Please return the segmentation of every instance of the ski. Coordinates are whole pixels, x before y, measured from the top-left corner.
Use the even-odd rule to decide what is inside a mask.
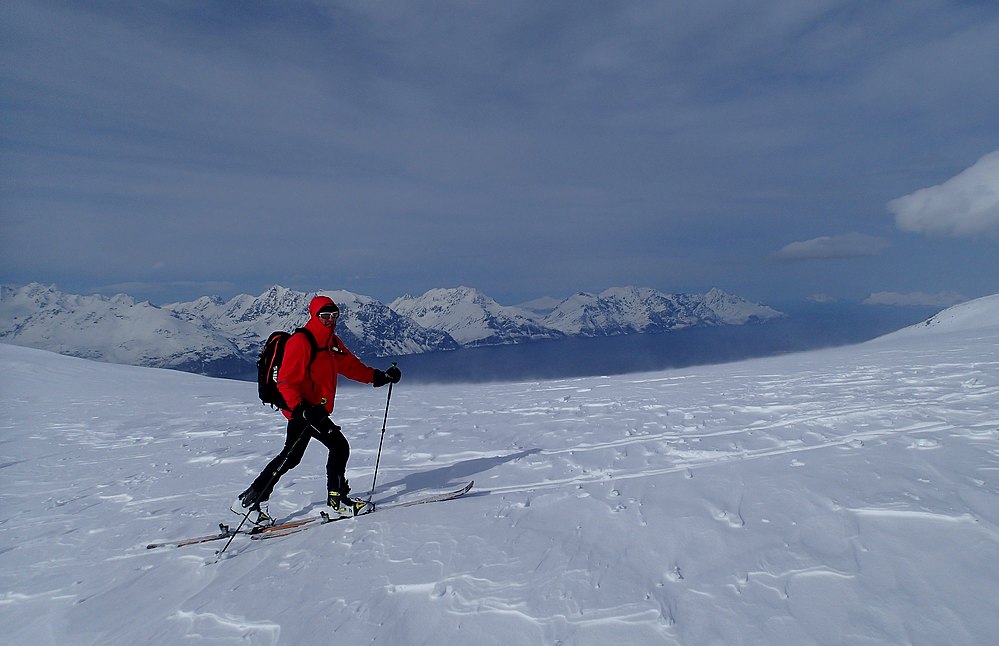
[[[354,517],[343,517],[331,518],[324,511],[321,515],[297,520],[289,521],[268,526],[259,526],[237,532],[224,523],[219,523],[219,532],[202,536],[176,540],[151,543],[146,546],[147,550],[166,547],[182,547],[227,539],[237,534],[244,534],[255,540],[285,536],[306,529],[308,525],[323,524]],[[463,488],[453,491],[430,495],[411,500],[383,505],[369,503],[372,507],[371,511],[360,515],[366,515],[378,509],[398,508],[453,499],[462,496],[471,489],[473,482],[469,482]]]
[[[318,517],[310,518],[310,524],[292,528],[278,528],[274,532],[254,534],[250,536],[250,540],[263,540],[288,536],[316,526],[348,519],[355,518],[357,516],[343,516],[333,517],[323,510]],[[373,512],[373,510],[360,515],[366,515]]]
[[[178,540],[152,543],[147,545],[146,549],[152,549],[164,547],[181,547],[225,539],[237,534],[256,535],[276,531],[287,530],[320,520],[319,517],[310,518],[286,522],[268,526],[257,526],[250,529],[237,532],[224,523],[219,523],[220,530],[218,533]]]
[[[433,494],[410,500],[382,505],[376,505],[376,508],[385,509],[400,508],[422,504],[457,499],[470,491],[475,481],[470,481],[461,488],[453,491]]]
[[[145,548],[150,549],[165,547],[180,547],[224,539],[234,535],[236,533],[223,523],[219,524],[220,531],[215,534],[171,541],[165,541],[148,544]]]
[[[467,493],[472,487],[475,481],[471,481],[459,489],[437,494],[433,494],[410,500],[382,505],[369,503],[371,510],[360,515],[362,517],[381,510],[395,509],[430,503],[439,502],[456,499]],[[253,540],[265,540],[289,536],[306,530],[333,522],[358,518],[360,516],[332,517],[323,511],[320,516],[308,520],[320,522],[298,527],[276,529],[272,532],[254,534],[249,537]]]

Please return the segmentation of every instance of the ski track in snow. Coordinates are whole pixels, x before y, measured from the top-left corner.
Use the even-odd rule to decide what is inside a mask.
[[[238,523],[226,507],[284,442],[283,420],[255,400],[254,385],[81,361],[0,345],[5,364],[0,435],[0,618],[12,643],[52,644],[303,643],[454,644],[968,644],[985,643],[999,633],[994,604],[999,588],[999,368],[995,335],[905,339],[733,364],[612,377],[460,386],[398,386],[394,391],[374,499],[391,502],[475,479],[474,490],[458,501],[401,509],[259,543],[238,539],[217,564],[213,545],[146,551],[146,542],[210,533],[218,522]],[[386,390],[343,388],[334,417],[352,441],[349,474],[355,493],[368,494],[381,428]],[[283,520],[314,514],[324,500],[324,449],[313,443],[302,464],[283,478],[271,501],[271,512]]]

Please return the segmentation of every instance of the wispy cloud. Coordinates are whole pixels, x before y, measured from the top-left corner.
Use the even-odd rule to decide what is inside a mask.
[[[905,231],[959,237],[966,237],[999,232],[999,149],[982,157],[973,165],[942,184],[921,189],[888,203],[888,209],[895,214],[896,227]]]
[[[878,255],[891,244],[883,238],[857,233],[850,233],[836,236],[824,236],[804,241],[790,243],[774,254],[774,258],[784,261],[848,258],[871,256]]]
[[[920,292],[914,292],[905,294],[893,292],[880,292],[872,293],[863,303],[869,305],[916,306],[935,306],[946,307],[969,300],[956,292],[943,291],[935,294]]]
[[[810,302],[824,304],[836,303],[839,300],[835,297],[824,293],[818,293],[808,296],[806,300]]]

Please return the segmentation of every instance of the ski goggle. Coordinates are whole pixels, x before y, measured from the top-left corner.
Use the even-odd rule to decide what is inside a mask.
[[[318,318],[329,321],[334,321],[338,319],[339,313],[337,312],[326,311],[318,313]]]

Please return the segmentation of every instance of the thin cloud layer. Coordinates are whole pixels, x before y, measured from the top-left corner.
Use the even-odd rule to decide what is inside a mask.
[[[856,233],[851,233],[843,235],[820,237],[804,241],[794,242],[787,245],[774,255],[776,259],[786,261],[863,257],[877,255],[890,245],[889,241],[873,236]]]
[[[889,202],[888,209],[895,214],[896,227],[904,231],[958,237],[968,237],[999,232],[999,149],[984,156],[973,165],[942,184],[922,189]]]
[[[918,292],[907,293],[883,292],[872,293],[863,303],[867,305],[914,306],[935,306],[946,307],[969,300],[965,297],[955,292],[945,291],[933,294]]]

